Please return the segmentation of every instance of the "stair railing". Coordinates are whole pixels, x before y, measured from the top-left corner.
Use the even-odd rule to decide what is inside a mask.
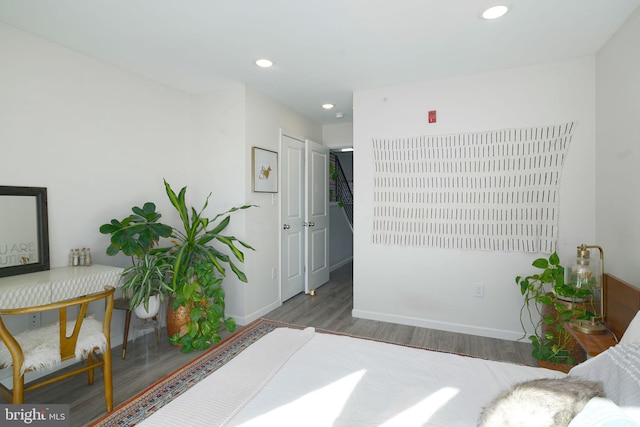
[[[353,227],[353,192],[342,167],[339,158],[332,153],[330,157],[330,164],[333,165],[330,174],[331,201],[337,202],[343,208],[351,226]]]

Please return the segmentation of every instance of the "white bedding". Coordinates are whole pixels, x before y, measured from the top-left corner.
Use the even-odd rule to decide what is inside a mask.
[[[292,334],[290,329],[279,328],[266,335],[223,366],[150,416],[137,425],[150,427],[201,426],[212,426],[223,425],[252,398],[287,360],[315,334],[312,328]]]
[[[560,378],[566,375],[556,371],[417,349],[349,337],[316,333],[311,340],[301,347],[264,387],[228,424],[234,426],[350,426],[476,426],[481,411],[497,394],[515,383],[535,378]]]
[[[279,328],[260,339],[227,364],[145,420],[144,426],[204,425],[259,426],[421,426],[476,426],[480,412],[499,392],[518,382],[536,378],[563,378],[565,374],[555,371],[423,350],[342,336],[318,333],[309,328],[302,330]]]
[[[619,406],[640,408],[640,343],[632,343],[628,344],[619,344],[575,367],[568,374],[583,379],[602,383],[607,397]]]

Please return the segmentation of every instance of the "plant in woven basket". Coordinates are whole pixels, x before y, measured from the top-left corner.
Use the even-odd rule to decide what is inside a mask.
[[[172,233],[173,245],[167,253],[172,265],[172,277],[170,285],[174,295],[171,305],[175,311],[181,307],[187,307],[189,311],[188,323],[179,331],[170,336],[170,342],[182,347],[181,351],[203,350],[220,341],[219,331],[223,325],[227,331],[232,332],[236,326],[234,319],[225,317],[225,294],[222,285],[227,265],[242,282],[247,282],[247,277],[233,261],[244,262],[244,255],[237,245],[253,250],[251,246],[232,236],[221,234],[230,222],[230,214],[239,210],[249,208],[254,205],[248,205],[232,208],[210,219],[202,215],[209,202],[210,194],[200,211],[187,207],[185,200],[186,187],[183,187],[177,195],[165,180],[165,189],[171,203],[178,212],[182,223],[182,229],[174,228]]]
[[[534,348],[532,356],[539,360],[570,364],[574,364],[575,360],[570,351],[573,341],[571,336],[564,327],[564,323],[574,319],[589,319],[594,315],[593,311],[588,310],[589,304],[575,304],[571,301],[591,301],[593,294],[593,290],[589,288],[578,288],[565,283],[565,271],[556,252],[547,258],[537,258],[531,265],[543,271],[526,277],[518,276],[514,279],[519,286],[524,299],[520,312],[520,322],[526,337],[525,319],[534,327],[534,334],[529,336]]]
[[[211,264],[202,259],[197,259],[193,265],[188,267],[186,273],[189,279],[181,279],[185,282],[179,285],[179,290],[171,301],[174,309],[182,306],[188,308],[188,315],[186,323],[168,339],[173,344],[181,346],[181,351],[186,352],[205,349],[221,340],[219,332],[222,327],[231,332],[235,330],[236,324],[234,319],[230,317],[225,317],[225,295],[222,286],[223,278],[216,277],[215,270]]]

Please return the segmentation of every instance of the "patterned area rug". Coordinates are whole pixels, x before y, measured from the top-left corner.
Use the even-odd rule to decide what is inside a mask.
[[[279,327],[302,328],[298,326],[264,319],[258,319],[222,342],[199,357],[156,383],[144,391],[118,406],[113,411],[94,422],[91,426],[131,426],[137,424],[204,378],[224,365],[245,349],[268,333]]]

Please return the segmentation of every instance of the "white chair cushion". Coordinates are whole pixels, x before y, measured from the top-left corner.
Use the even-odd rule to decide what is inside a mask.
[[[28,370],[35,370],[45,368],[51,368],[61,364],[59,333],[59,323],[22,332],[16,335],[15,338],[23,350],[24,362],[21,368],[21,375]],[[75,352],[76,360],[80,361],[97,347],[102,353],[106,350],[107,341],[102,329],[102,322],[91,318],[84,318],[76,345]],[[11,356],[8,349],[4,343],[0,341],[0,367],[7,367],[13,364]],[[67,322],[67,333],[73,330],[76,321]]]

